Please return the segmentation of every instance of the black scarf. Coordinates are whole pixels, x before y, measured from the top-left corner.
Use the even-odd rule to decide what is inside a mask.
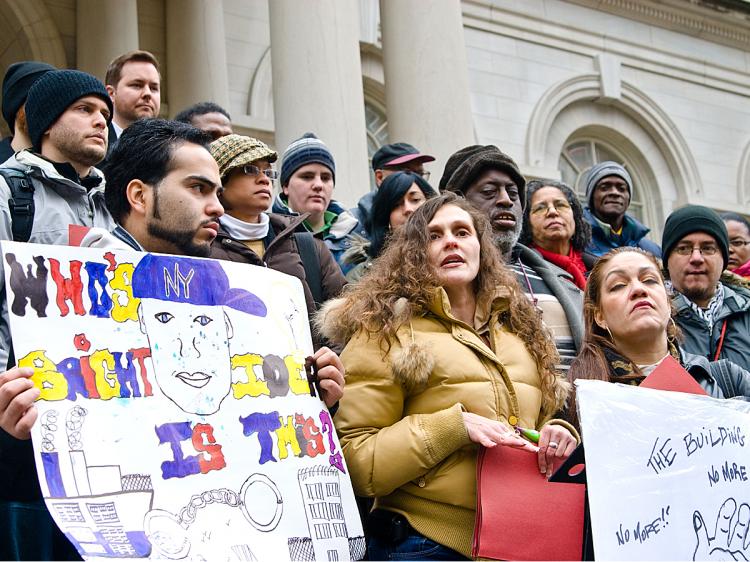
[[[616,351],[608,346],[602,346],[605,357],[609,368],[610,381],[637,386],[646,378],[634,363],[620,354]],[[682,366],[682,362],[679,351],[672,342],[668,342],[668,351]]]

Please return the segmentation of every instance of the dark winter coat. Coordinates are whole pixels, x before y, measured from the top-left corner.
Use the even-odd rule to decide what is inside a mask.
[[[269,267],[269,268],[298,278],[302,283],[308,310],[308,316],[314,314],[317,308],[311,291],[308,285],[302,259],[293,234],[308,215],[288,216],[269,213],[270,223],[268,235],[264,241],[265,251],[263,259],[241,242],[234,240],[221,228],[212,245],[210,257],[212,258]],[[317,247],[320,264],[322,295],[324,301],[337,296],[347,282],[324,242],[316,238],[315,243]],[[316,346],[320,343],[314,336]]]

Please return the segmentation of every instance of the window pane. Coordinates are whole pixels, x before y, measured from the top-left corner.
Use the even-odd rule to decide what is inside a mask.
[[[593,165],[594,161],[591,149],[591,143],[588,141],[583,141],[581,142],[574,142],[567,146],[565,151],[571,160],[573,164],[579,171],[583,171]]]
[[[562,181],[572,187],[577,191],[579,191],[577,185],[578,173],[574,167],[570,163],[565,155],[561,155],[559,162],[559,168],[561,172]]]
[[[596,162],[611,161],[622,163],[622,158],[616,155],[606,147],[599,143],[595,143],[596,156]]]

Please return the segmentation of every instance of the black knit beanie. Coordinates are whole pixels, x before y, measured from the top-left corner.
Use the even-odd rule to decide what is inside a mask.
[[[494,169],[507,173],[512,180],[516,183],[522,208],[525,207],[526,199],[525,185],[526,181],[513,159],[504,153],[497,147],[493,145],[471,145],[460,150],[449,157],[439,184],[440,192],[449,191],[464,194],[470,185],[475,181],[487,170]]]
[[[662,244],[663,260],[665,265],[672,250],[684,237],[692,233],[701,232],[711,235],[716,241],[722,254],[725,269],[727,268],[729,257],[729,239],[727,230],[723,221],[715,211],[703,206],[688,205],[671,213],[667,219],[663,231]]]
[[[34,151],[41,152],[41,141],[44,134],[71,104],[84,96],[93,95],[102,98],[107,104],[110,111],[110,122],[113,111],[112,102],[103,83],[94,76],[84,72],[75,70],[57,70],[46,73],[33,85],[29,91],[26,103],[26,116],[30,138]]]
[[[290,179],[294,172],[303,166],[313,163],[321,164],[327,167],[331,172],[335,182],[335,175],[336,171],[334,158],[327,146],[313,133],[308,132],[300,138],[290,144],[283,153],[280,174],[280,185],[284,186],[288,185]]]
[[[10,65],[5,74],[2,86],[2,116],[10,128],[12,134],[15,134],[15,123],[16,115],[26,100],[29,89],[45,73],[56,70],[54,66],[39,61],[24,61]]]

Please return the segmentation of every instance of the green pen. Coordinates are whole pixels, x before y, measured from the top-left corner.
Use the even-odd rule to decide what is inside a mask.
[[[524,428],[516,425],[514,427],[515,431],[532,442],[538,444],[540,436],[540,434],[538,430]]]

